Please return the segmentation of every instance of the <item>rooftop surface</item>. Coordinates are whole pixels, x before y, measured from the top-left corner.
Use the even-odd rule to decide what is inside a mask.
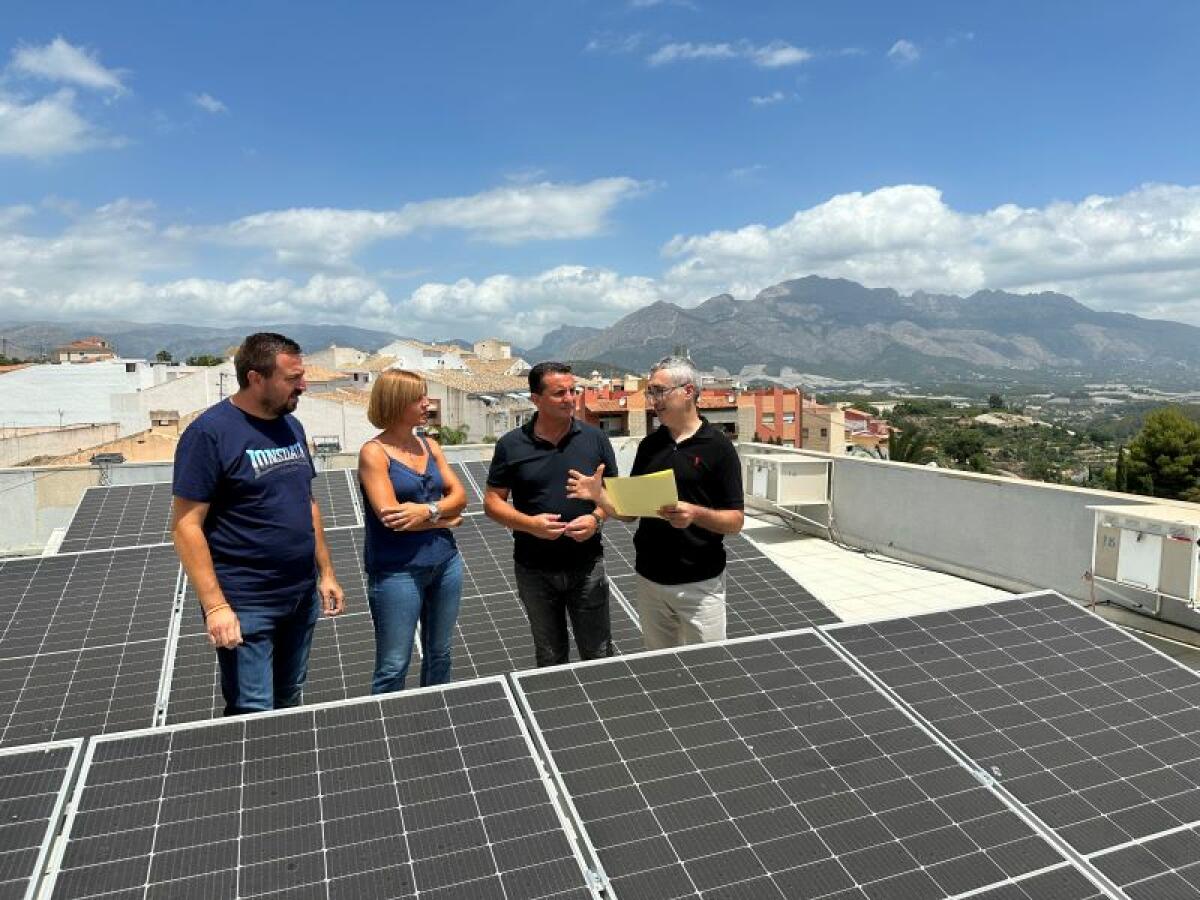
[[[12,621],[1,633],[0,661],[18,687],[6,735],[44,735],[49,706],[58,716],[55,750],[0,749],[0,782],[50,827],[40,855],[57,839],[43,896],[295,896],[633,900],[935,900],[1077,900],[1200,898],[1200,678],[1171,662],[1196,667],[1196,651],[1160,637],[1148,645],[1054,594],[1016,594],[793,530],[778,517],[754,511],[731,553],[730,642],[642,654],[633,610],[614,602],[615,659],[529,672],[529,631],[513,592],[507,533],[477,512],[481,462],[460,465],[477,498],[458,538],[469,574],[455,644],[457,678],[483,678],[377,698],[363,697],[374,649],[360,561],[362,509],[349,470],[318,477],[334,557],[354,608],[318,628],[306,708],[222,721],[214,662],[163,530],[164,484],[90,489],[67,536],[83,552],[0,565]],[[606,532],[608,574],[626,594],[632,578],[631,531],[615,522]],[[38,598],[50,598],[53,615],[40,615]]]

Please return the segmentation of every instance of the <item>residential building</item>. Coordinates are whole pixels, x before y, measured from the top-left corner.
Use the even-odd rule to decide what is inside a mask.
[[[479,359],[488,360],[510,359],[512,347],[511,343],[495,338],[489,338],[476,342],[473,346],[474,353]]]
[[[422,373],[427,381],[429,399],[438,401],[440,422],[444,426],[456,428],[467,426],[468,440],[474,443],[497,438],[512,428],[522,425],[531,418],[535,410],[528,396],[528,381],[524,376],[476,374],[468,370],[428,370]]]
[[[334,371],[349,371],[362,364],[370,355],[364,351],[350,347],[340,347],[335,344],[327,348],[312,352],[305,352],[304,357],[306,366],[312,366]]]
[[[59,363],[88,363],[113,359],[117,356],[115,350],[110,342],[97,336],[89,336],[59,347],[55,351],[55,360]]]
[[[401,368],[414,371],[426,371],[438,369],[465,369],[464,352],[460,347],[444,345],[437,346],[410,339],[399,339],[379,349],[371,358],[384,357],[393,357],[393,362],[390,367]],[[370,363],[369,359],[359,365]]]

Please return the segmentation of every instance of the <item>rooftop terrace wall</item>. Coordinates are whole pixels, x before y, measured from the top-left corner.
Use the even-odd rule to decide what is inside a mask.
[[[831,457],[825,454],[755,445],[755,452],[780,452],[832,460],[831,510],[835,538],[848,545],[1015,592],[1050,588],[1081,601],[1089,600],[1090,590],[1082,575],[1091,565],[1095,515],[1087,507],[1102,504],[1144,505],[1152,501],[1147,497],[855,457]],[[1164,599],[1161,618],[1193,628],[1200,628],[1200,616],[1174,601]],[[1147,601],[1146,595],[1122,591],[1125,602]],[[1111,595],[1099,592],[1098,599],[1108,599]]]

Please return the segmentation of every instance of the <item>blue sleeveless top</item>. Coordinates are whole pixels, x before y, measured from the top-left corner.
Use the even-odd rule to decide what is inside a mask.
[[[366,527],[364,562],[366,571],[372,575],[393,572],[409,567],[433,567],[448,562],[457,552],[456,542],[450,530],[442,528],[415,532],[399,532],[386,528],[376,517],[360,481],[364,504]],[[427,464],[425,473],[419,473],[388,455],[388,476],[398,501],[425,503],[440,501],[444,497],[445,485],[427,442],[421,437],[427,453]]]

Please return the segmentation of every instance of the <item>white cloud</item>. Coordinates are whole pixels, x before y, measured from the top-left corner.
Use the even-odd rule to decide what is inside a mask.
[[[265,212],[247,216],[209,233],[214,238],[234,244],[272,248],[280,262],[346,266],[356,252],[372,242],[438,229],[458,229],[493,243],[509,243],[553,239],[577,239],[597,235],[606,228],[609,214],[617,204],[647,187],[631,178],[615,177],[578,184],[551,183],[513,184],[465,197],[439,199],[410,203],[396,210],[373,211],[320,208],[302,208]]]
[[[777,104],[785,100],[786,96],[783,92],[778,90],[766,95],[758,95],[750,97],[750,104],[757,106],[765,106]]]
[[[18,46],[13,52],[10,68],[17,73],[62,83],[72,84],[89,89],[120,94],[126,92],[121,72],[101,65],[95,54],[67,42],[60,36],[44,46]]]
[[[53,94],[28,102],[0,93],[0,156],[19,156],[35,159],[46,158],[79,152],[101,146],[115,146],[121,142],[111,138],[104,138],[94,126],[83,118],[75,108],[75,94],[71,89],[63,88]]]
[[[631,53],[638,49],[645,37],[642,33],[621,34],[610,32],[603,32],[592,37],[585,46],[586,51],[596,53],[623,54]]]
[[[764,45],[755,45],[744,40],[739,42],[701,43],[682,42],[665,44],[646,58],[651,67],[692,60],[726,60],[741,59],[749,61],[760,68],[777,68],[805,63],[814,57],[807,49],[796,47],[788,43],[776,40]]]
[[[198,259],[211,259],[213,249],[196,229],[158,223],[153,207],[125,199],[83,214],[64,204],[0,208],[0,306],[9,316],[107,316],[164,321],[225,321],[251,323],[307,316],[407,333],[477,336],[494,331],[528,347],[559,324],[605,325],[634,309],[662,299],[690,306],[725,290],[745,299],[782,280],[810,274],[850,278],[872,287],[967,294],[985,287],[1023,292],[1057,289],[1095,307],[1200,323],[1200,186],[1147,185],[1118,196],[1094,196],[1029,208],[1005,203],[976,213],[953,208],[934,186],[898,185],[839,195],[798,211],[784,222],[677,236],[664,246],[665,270],[641,276],[590,265],[556,265],[531,274],[500,273],[477,279],[431,280],[408,293],[390,295],[384,284],[422,277],[421,270],[259,277],[227,258],[221,277],[197,274]],[[421,213],[432,221],[454,218],[437,207]],[[42,218],[66,216],[66,224],[55,233]],[[321,223],[310,240],[327,239],[334,232]],[[360,228],[369,236],[377,226],[369,221]]]
[[[767,168],[764,164],[756,163],[747,166],[734,168],[729,171],[729,177],[736,179],[744,179],[754,176],[763,171]]]
[[[463,279],[453,283],[429,283],[421,286],[399,307],[402,313],[429,326],[431,331],[478,332],[493,331],[525,345],[536,344],[544,333],[562,324],[603,326],[634,310],[665,297],[665,286],[651,278],[622,276],[610,270],[566,264],[532,276],[497,275],[478,281]]]
[[[1174,316],[1200,324],[1200,288],[1195,277],[1200,268],[1200,187],[1147,185],[1117,197],[1092,196],[1075,203],[1057,202],[1038,209],[1005,204],[981,213],[964,213],[949,207],[936,187],[902,184],[866,193],[843,194],[801,211],[775,228],[756,223],[736,230],[677,237],[666,245],[665,254],[678,261],[662,276],[665,282],[692,286],[701,294],[726,288],[744,296],[787,278],[808,274],[850,278],[868,285],[965,294],[984,288],[1023,291],[1058,290],[1101,308]]]
[[[912,42],[906,39],[898,39],[887,52],[887,57],[900,65],[907,65],[916,62],[920,57],[921,53],[919,48]]]
[[[806,49],[796,47],[786,43],[777,41],[765,46],[752,48],[749,54],[755,65],[765,68],[776,68],[796,65],[809,61],[814,55]]]
[[[228,107],[220,100],[205,92],[206,93],[195,94],[190,96],[191,101],[199,108],[211,114],[219,114],[228,112]]]
[[[680,61],[700,59],[704,60],[719,59],[734,59],[740,55],[730,43],[707,43],[695,44],[686,42],[665,44],[649,56],[647,60],[652,66],[657,66]]]

